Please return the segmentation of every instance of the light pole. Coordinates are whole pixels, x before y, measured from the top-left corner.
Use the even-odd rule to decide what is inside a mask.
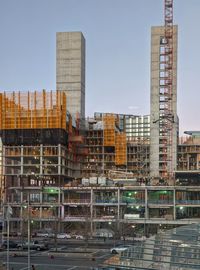
[[[27,208],[27,212],[26,216],[27,220],[27,242],[28,246],[27,244],[28,248],[28,263],[27,261],[28,265],[27,270],[28,270],[32,269],[30,267],[31,263],[30,265],[30,195],[28,192],[27,196],[27,200],[23,203],[25,203],[23,206],[22,204],[23,208]]]
[[[8,211],[9,206],[8,205],[7,212],[7,270],[9,270],[9,239],[10,229],[9,214],[9,209]]]
[[[8,201],[7,210],[6,216],[7,222],[7,270],[9,270],[9,242],[10,226],[10,217],[12,214],[12,209]]]
[[[30,195],[28,192],[28,223],[27,221],[28,225],[28,270],[30,270]]]

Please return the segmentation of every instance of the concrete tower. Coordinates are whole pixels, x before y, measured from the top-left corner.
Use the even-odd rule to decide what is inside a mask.
[[[152,27],[151,34],[151,111],[150,115],[151,119],[150,128],[150,173],[152,177],[167,177],[167,170],[175,171],[177,158],[177,141],[178,129],[177,106],[177,35],[178,27],[173,25],[173,48],[171,58],[173,63],[172,68],[172,92],[170,97],[167,95],[166,90],[168,82],[166,78],[168,74],[167,73],[166,60],[168,56],[167,53],[171,53],[165,50],[165,27]],[[170,117],[166,112],[166,102],[170,100]],[[167,122],[169,123],[171,131],[170,140],[166,138],[168,133],[167,126]],[[169,164],[170,162],[171,169],[169,169]],[[164,154],[170,152],[170,155]],[[163,122],[165,126],[163,130]]]
[[[58,32],[56,36],[56,89],[65,91],[67,98],[67,109],[75,118],[78,112],[80,118],[85,118],[85,40],[83,34],[80,32]]]

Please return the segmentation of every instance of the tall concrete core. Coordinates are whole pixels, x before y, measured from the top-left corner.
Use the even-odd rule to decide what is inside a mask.
[[[56,35],[56,84],[57,90],[65,91],[67,98],[67,110],[76,118],[78,112],[80,118],[85,118],[85,40],[83,34],[80,32],[58,32]]]
[[[166,177],[166,168],[169,169],[169,161],[166,157],[165,152],[170,151],[170,161],[171,171],[175,171],[176,167],[177,157],[177,144],[178,128],[177,105],[177,37],[178,27],[173,25],[173,52],[172,57],[173,61],[172,70],[172,93],[170,99],[172,119],[170,124],[171,128],[171,139],[170,143],[166,143],[167,141],[163,134],[167,135],[167,128],[163,133],[163,129],[160,120],[162,117],[162,124],[169,121],[167,114],[163,116],[163,113],[165,111],[166,101],[168,97],[165,91],[166,79],[166,57],[164,50],[164,46],[165,26],[159,27],[152,27],[151,32],[151,102],[151,111],[150,115],[151,119],[150,128],[150,177]],[[164,122],[163,119],[165,117]]]

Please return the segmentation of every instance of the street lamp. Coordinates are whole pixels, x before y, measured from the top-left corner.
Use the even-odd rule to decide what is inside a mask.
[[[7,209],[6,217],[7,221],[7,270],[9,270],[9,242],[10,226],[10,218],[13,212],[11,207],[8,202]]]
[[[30,270],[30,265],[31,267],[30,262],[30,195],[28,192],[28,270]]]
[[[26,202],[24,203],[26,204],[22,206],[25,208],[27,208],[28,213],[27,218],[27,227],[28,231],[27,229],[28,239],[27,238],[28,246],[28,268],[26,269],[30,270],[31,269],[30,258],[30,195],[28,192],[28,197]]]

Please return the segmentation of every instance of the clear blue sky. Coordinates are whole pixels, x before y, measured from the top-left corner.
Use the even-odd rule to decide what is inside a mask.
[[[82,31],[86,39],[86,116],[92,116],[95,111],[137,114],[149,114],[150,110],[150,29],[152,25],[163,25],[163,0],[0,0],[0,90],[39,90],[43,89],[54,90],[56,86],[56,32],[63,31]],[[179,24],[178,59],[178,112],[180,120],[180,130],[199,130],[199,115],[200,99],[199,83],[200,73],[200,0],[174,0],[174,23]]]

